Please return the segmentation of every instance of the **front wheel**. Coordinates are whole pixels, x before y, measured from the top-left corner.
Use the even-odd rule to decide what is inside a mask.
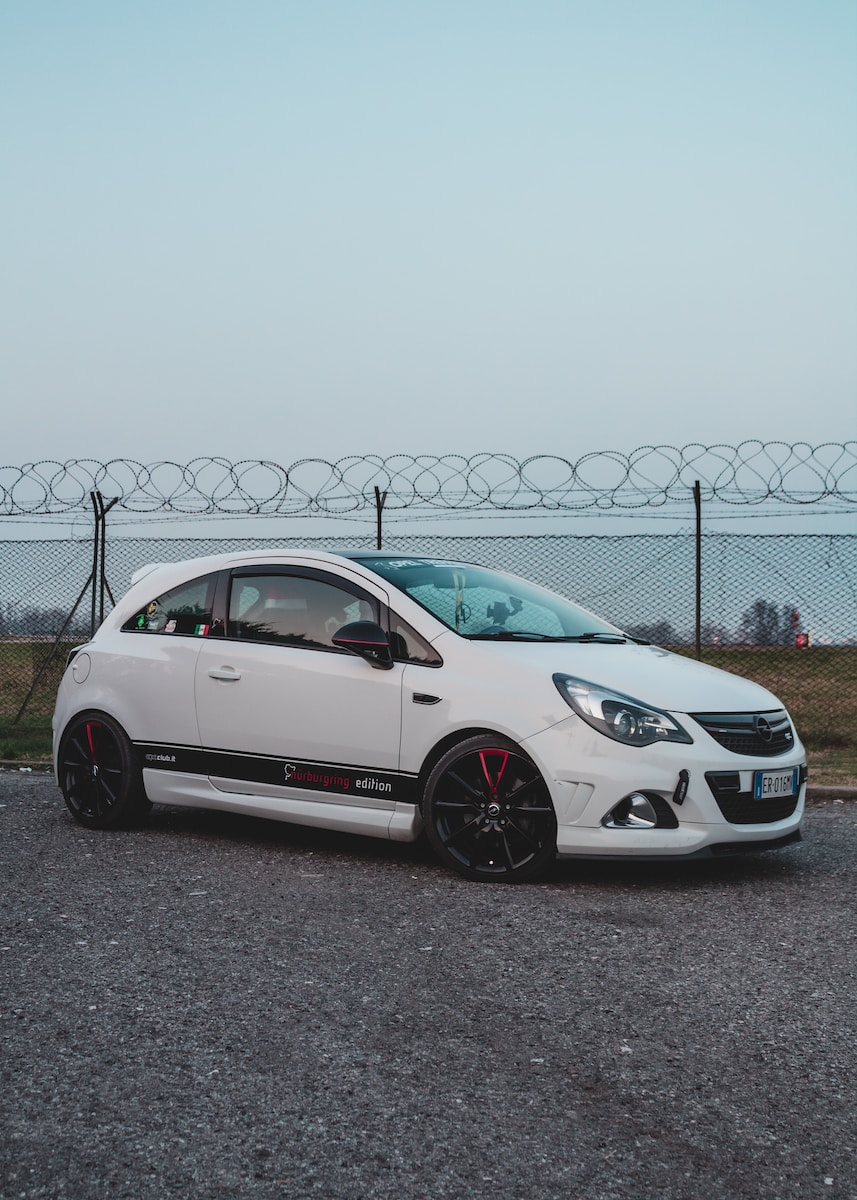
[[[536,767],[512,742],[498,736],[480,734],[454,747],[441,758],[431,773],[424,793],[423,814],[427,838],[443,862],[464,877],[474,881],[519,882],[533,878],[556,857],[556,818],[548,789]]]
[[[150,807],[144,792],[132,745],[121,726],[105,713],[80,713],[68,725],[62,736],[58,757],[58,781],[67,805],[76,820],[87,828],[106,829],[126,827],[141,819]]]

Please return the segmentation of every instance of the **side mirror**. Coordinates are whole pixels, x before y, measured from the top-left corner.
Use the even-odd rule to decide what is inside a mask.
[[[363,658],[374,668],[387,670],[393,668],[393,659],[388,635],[378,624],[368,621],[358,621],[347,624],[336,631],[331,640],[334,646],[346,650]]]

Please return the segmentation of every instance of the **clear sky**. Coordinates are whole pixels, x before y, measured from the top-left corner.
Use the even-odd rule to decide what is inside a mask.
[[[574,459],[591,450],[766,440],[822,442],[857,438],[857,4],[849,0],[378,0],[0,0],[2,260],[0,264],[0,465],[79,457],[185,461],[200,455],[277,460],[388,453],[555,453]]]

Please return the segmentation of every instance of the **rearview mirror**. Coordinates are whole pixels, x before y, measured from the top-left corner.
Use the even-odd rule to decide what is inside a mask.
[[[347,624],[339,629],[331,639],[334,646],[346,650],[363,658],[373,667],[380,669],[392,669],[393,661],[388,634],[376,623],[368,621],[358,621]]]

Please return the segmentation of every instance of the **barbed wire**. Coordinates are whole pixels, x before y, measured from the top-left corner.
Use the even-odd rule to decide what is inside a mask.
[[[644,446],[630,453],[598,450],[574,460],[554,455],[539,455],[519,460],[509,454],[350,456],[333,461],[306,457],[286,467],[272,461],[199,457],[186,464],[159,462],[147,465],[129,459],[44,461],[0,468],[0,516],[30,516],[68,513],[91,508],[90,494],[97,491],[129,513],[167,512],[188,515],[308,515],[345,516],[376,508],[377,494],[386,493],[385,510],[525,513],[653,509],[687,502],[699,480],[702,499],[730,505],[758,505],[773,501],[788,505],[811,505],[826,499],[857,506],[857,442],[792,445],[752,440],[730,445]]]

